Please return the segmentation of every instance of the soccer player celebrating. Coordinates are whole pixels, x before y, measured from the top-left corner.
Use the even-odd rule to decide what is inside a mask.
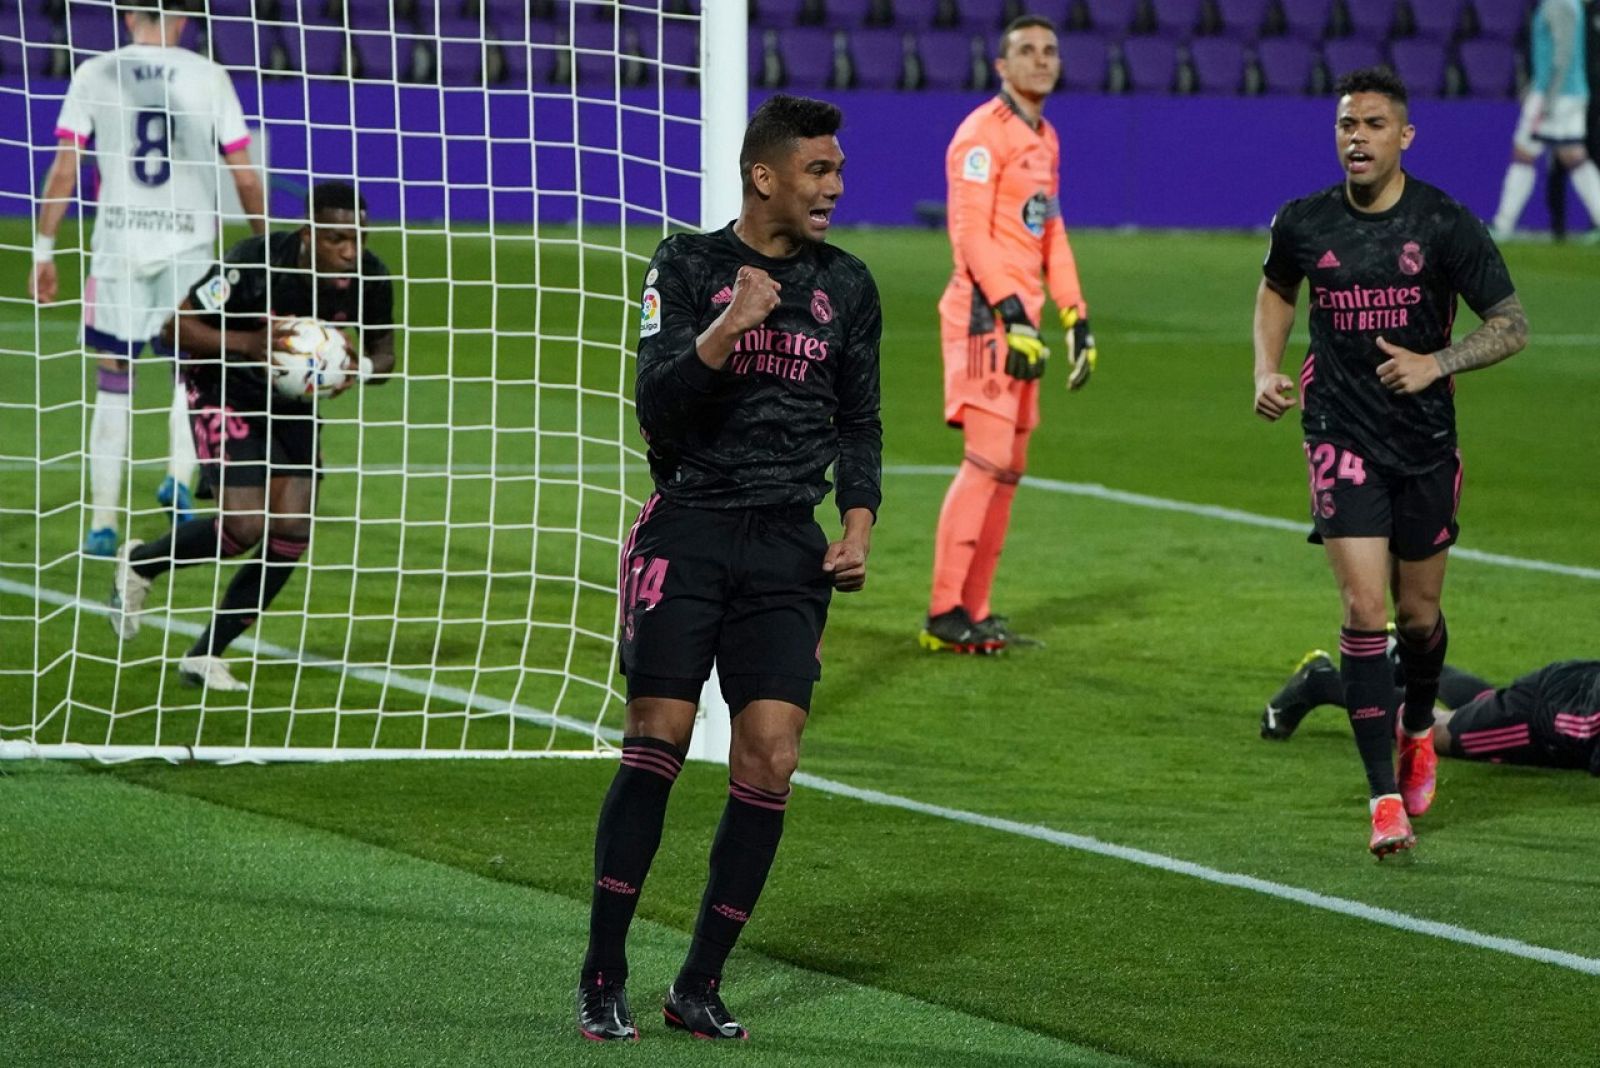
[[[1520,350],[1527,342],[1528,324],[1500,254],[1481,222],[1443,192],[1404,173],[1399,159],[1414,137],[1404,84],[1386,67],[1351,72],[1337,82],[1336,145],[1346,178],[1340,184],[1284,205],[1275,217],[1254,311],[1255,412],[1273,422],[1295,405],[1294,381],[1278,371],[1292,326],[1300,283],[1309,278],[1311,346],[1298,374],[1315,540],[1323,542],[1343,603],[1341,673],[1348,712],[1371,793],[1371,851],[1380,857],[1416,844],[1408,816],[1425,812],[1434,793],[1433,707],[1448,640],[1440,600],[1449,548],[1456,541],[1461,469],[1453,407],[1454,374],[1493,365]],[[1398,781],[1389,729],[1390,678],[1385,656],[1388,591],[1392,588],[1405,679]],[[1475,331],[1452,343],[1451,329],[1458,295],[1484,320]]]
[[[1432,733],[1437,753],[1463,759],[1564,769],[1583,769],[1600,776],[1600,660],[1574,660],[1551,663],[1517,679],[1501,689],[1481,678],[1447,664],[1442,667]],[[1326,652],[1314,649],[1266,706],[1261,723],[1262,738],[1286,741],[1309,713],[1324,704],[1344,704],[1341,675]],[[1393,664],[1397,703],[1404,696],[1404,668],[1398,661]]]
[[[85,345],[101,354],[89,449],[92,515],[83,550],[91,555],[112,556],[118,544],[117,514],[130,441],[130,363],[146,345],[163,352],[157,333],[190,285],[216,261],[218,227],[217,156],[220,150],[255,232],[265,232],[262,184],[247,155],[249,136],[233,85],[222,67],[177,45],[186,22],[174,0],[148,0],[122,16],[134,43],[87,61],[73,74],[56,128],[59,146],[45,181],[29,292],[43,304],[55,301],[59,283],[52,250],[76,183],[82,150],[92,141],[100,182],[89,272],[83,293]],[[172,507],[179,522],[191,517],[190,483],[195,461],[183,386],[176,374],[170,415],[168,475],[156,493],[161,505]]]
[[[140,613],[153,580],[171,568],[245,555],[262,545],[260,555],[237,570],[207,628],[178,664],[186,682],[221,691],[242,691],[248,687],[232,675],[221,654],[276,597],[308,547],[315,481],[320,478],[319,421],[315,405],[280,394],[271,384],[269,368],[273,318],[315,317],[337,327],[359,330],[361,356],[348,359],[346,388],[357,379],[382,383],[395,364],[393,288],[386,265],[362,244],[366,202],[347,183],[327,182],[312,188],[305,227],[242,240],[194,286],[164,327],[163,338],[177,350],[188,387],[195,446],[203,462],[202,474],[219,499],[220,517],[187,520],[149,544],[130,539],[119,554],[112,598],[112,625],[125,640],[138,633]]]
[[[620,574],[620,663],[628,693],[622,763],[599,813],[589,940],[576,1001],[579,1029],[595,1041],[638,1038],[627,1000],[625,938],[660,838],[669,793],[690,742],[700,690],[715,660],[732,719],[729,798],[710,853],[710,874],[687,958],[666,996],[666,1024],[706,1039],[743,1039],[747,1034],[719,997],[724,963],[754,909],[777,851],[814,683],[820,676],[821,640],[832,590],[855,591],[864,585],[870,534],[880,500],[881,439],[878,366],[881,317],[877,288],[864,263],[824,242],[843,187],[838,109],[829,103],[779,94],[766,101],[750,119],[740,155],[744,199],[738,220],[713,233],[672,235],[659,245],[645,278],[635,400],[656,486],[623,547]],[[843,534],[830,544],[812,514],[829,489],[828,466],[834,465]]]
[[[1050,353],[1038,330],[1045,297],[1039,277],[1042,269],[1065,330],[1069,391],[1086,384],[1097,356],[1070,244],[1059,212],[1060,150],[1056,131],[1042,115],[1042,106],[1059,79],[1061,66],[1056,35],[1049,19],[1028,15],[1011,21],[1001,37],[996,65],[1002,91],[963,120],[947,150],[948,221],[955,267],[939,304],[944,369],[946,422],[963,430],[963,460],[943,502],[936,534],[931,599],[919,645],[933,651],[995,653],[1015,641],[1003,617],[992,614],[990,597],[1016,490],[1025,468],[1029,438],[1039,421],[1039,383]]]

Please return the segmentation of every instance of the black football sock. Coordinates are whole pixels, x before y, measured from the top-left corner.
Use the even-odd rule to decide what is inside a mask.
[[[1385,655],[1387,636],[1385,631],[1365,631],[1342,627],[1340,635],[1341,671],[1347,710],[1357,745],[1368,779],[1371,797],[1398,793],[1392,753],[1394,744],[1389,704],[1393,694],[1392,672]]]
[[[1494,684],[1469,672],[1445,664],[1440,671],[1439,699],[1447,708],[1456,709],[1474,700],[1483,694],[1497,689]]]
[[[790,792],[771,793],[730,778],[729,797],[711,849],[709,879],[687,958],[675,984],[681,989],[702,986],[720,980],[723,967],[755,907],[775,857],[782,834],[785,811]]]
[[[671,743],[650,736],[624,737],[622,762],[601,807],[595,841],[595,880],[592,896],[589,941],[581,975],[585,982],[602,976],[606,982],[627,981],[626,938],[638,901],[638,896],[659,846],[670,790],[683,765],[684,753]]]
[[[1414,643],[1402,632],[1399,636],[1398,653],[1405,672],[1405,697],[1401,714],[1402,727],[1411,734],[1419,734],[1432,728],[1434,721],[1434,704],[1439,694],[1441,673],[1448,643],[1448,635],[1445,619],[1441,614],[1432,631],[1425,639]]]
[[[210,655],[220,656],[233,641],[255,622],[260,612],[266,609],[288,581],[307,548],[306,541],[270,535],[261,555],[241,566],[231,581],[209,627],[204,631],[189,652],[190,656]]]
[[[248,547],[237,548],[231,553],[226,548],[234,544],[219,532],[220,520],[214,517],[192,519],[177,525],[158,538],[137,547],[130,552],[129,557],[132,571],[147,579],[153,579],[173,568],[217,559],[220,546],[226,556],[236,555]]]

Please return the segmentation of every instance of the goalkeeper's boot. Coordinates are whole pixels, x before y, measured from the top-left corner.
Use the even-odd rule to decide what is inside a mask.
[[[248,686],[233,676],[222,657],[211,655],[181,657],[178,666],[180,677],[189,685],[222,692],[244,692],[248,690]]]
[[[662,1010],[667,1027],[686,1031],[696,1038],[715,1040],[746,1040],[749,1034],[726,1008],[717,991],[719,982],[713,979],[702,985],[687,985],[680,980],[670,987]]]
[[[1372,801],[1372,833],[1369,843],[1369,850],[1381,860],[1384,856],[1415,847],[1416,840],[1401,798],[1395,795],[1385,795]]]
[[[985,654],[999,651],[1003,646],[996,647],[986,644],[978,632],[965,608],[960,605],[936,616],[930,615],[918,637],[920,647],[929,651],[948,652],[966,654]]]
[[[622,982],[605,982],[602,974],[584,978],[577,989],[577,1014],[580,1033],[587,1039],[595,1041],[639,1041],[639,1036]]]
[[[1438,759],[1434,748],[1432,730],[1421,737],[1414,738],[1402,733],[1399,741],[1398,784],[1406,813],[1411,816],[1421,816],[1430,807],[1435,794]]]
[[[1288,681],[1267,703],[1260,720],[1260,734],[1263,739],[1287,740],[1306,716],[1319,705],[1341,703],[1343,692],[1341,673],[1326,651],[1314,649],[1303,657]]]
[[[1010,647],[1034,647],[1043,646],[1043,641],[1017,633],[1010,627],[1008,617],[992,614],[973,624],[974,630],[981,641],[991,646],[990,651],[997,652]]]
[[[116,530],[111,527],[90,529],[85,536],[82,547],[83,553],[90,556],[109,558],[116,556],[118,545],[118,536]]]
[[[142,545],[142,541],[135,539],[127,542],[118,554],[112,592],[110,597],[108,618],[113,629],[119,637],[125,640],[133,638],[140,629],[140,617],[152,582],[132,569],[130,558],[131,552]]]
[[[168,510],[174,524],[180,524],[194,518],[194,500],[189,486],[179,482],[169,474],[157,489],[156,496],[158,503]]]

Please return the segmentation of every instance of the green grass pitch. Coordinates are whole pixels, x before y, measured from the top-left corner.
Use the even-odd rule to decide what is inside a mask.
[[[1338,601],[1320,553],[1295,532],[1073,490],[1089,483],[1145,497],[1299,521],[1306,496],[1297,429],[1251,416],[1249,313],[1264,242],[1256,236],[1081,232],[1074,239],[1103,357],[1093,385],[1071,397],[1052,371],[995,599],[1043,647],[989,660],[928,657],[912,640],[924,608],[935,516],[960,442],[941,425],[935,303],[949,267],[942,233],[878,230],[837,235],[873,267],[884,295],[885,500],[864,593],[836,600],[803,771],[940,808],[1052,829],[1595,961],[1598,810],[1586,775],[1447,762],[1415,856],[1378,865],[1365,854],[1364,785],[1342,714],[1320,711],[1284,746],[1256,738],[1258,707],[1305,648],[1335,641]],[[633,943],[633,995],[646,1040],[633,1050],[591,1049],[573,1033],[571,999],[585,928],[593,820],[613,766],[602,760],[263,767],[0,765],[0,1024],[8,1063],[702,1063],[711,1052],[664,1032],[655,1006],[685,947],[725,786],[717,768],[695,764],[679,781]],[[756,1038],[718,1056],[767,1065],[1336,1064],[1592,1063],[1596,975],[982,826],[800,787],[772,882],[727,976],[728,997]],[[604,699],[613,558],[605,538],[641,487],[614,441],[633,434],[616,399],[634,313],[618,256],[477,234],[389,234],[371,244],[408,276],[406,381],[344,399],[331,432],[311,586],[297,577],[258,629],[264,641],[445,686],[473,686],[472,663],[502,665],[477,679],[478,693],[617,727],[620,709]],[[1533,345],[1506,365],[1462,378],[1458,395],[1466,466],[1462,547],[1580,569],[1566,574],[1456,558],[1446,590],[1454,661],[1500,681],[1557,657],[1595,656],[1600,630],[1596,490],[1594,249],[1517,244],[1506,253],[1533,325]],[[190,639],[149,630],[121,650],[96,616],[0,595],[0,724],[44,710],[55,739],[144,741],[162,739],[243,742],[242,715],[179,688],[160,662]],[[551,732],[433,698],[379,680],[268,660],[255,669],[253,741],[543,748]],[[68,350],[72,313],[0,302],[0,402],[44,406],[31,425],[0,408],[0,455],[58,457],[81,447],[84,370]],[[75,464],[0,467],[0,580],[79,593],[82,475]],[[162,372],[141,371],[133,502],[143,508],[160,476]],[[194,622],[214,592],[215,568],[194,568],[157,587],[161,603]],[[0,275],[20,289],[26,252],[0,254]],[[110,568],[85,567],[81,594],[102,597]],[[134,519],[135,534],[161,529],[153,512]]]

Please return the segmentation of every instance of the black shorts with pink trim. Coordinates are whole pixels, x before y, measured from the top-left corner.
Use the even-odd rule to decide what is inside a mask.
[[[1311,516],[1314,528],[1307,540],[1318,545],[1331,538],[1388,537],[1392,555],[1404,561],[1420,561],[1452,546],[1460,536],[1457,515],[1462,484],[1462,467],[1459,450],[1449,459],[1416,475],[1397,472],[1366,460],[1358,451],[1341,443],[1308,439],[1304,445],[1308,466]]]
[[[1564,769],[1586,769],[1600,774],[1596,741],[1600,736],[1600,708],[1595,707],[1595,686],[1600,680],[1600,663],[1588,661],[1554,663],[1522,677],[1502,689],[1487,691],[1454,711],[1448,725],[1455,754],[1470,759]]]
[[[187,386],[192,432],[203,478],[219,496],[225,486],[264,487],[270,478],[322,478],[318,417],[309,405],[268,405],[266,410],[249,410],[224,403],[216,391],[190,378]]]
[[[833,587],[822,567],[828,541],[807,506],[747,509],[709,509],[679,505],[655,495],[646,503],[623,545],[619,573],[619,668],[627,679],[629,700],[650,696],[695,701],[715,662],[724,698],[735,715],[753,700],[780,700],[809,710],[812,687],[821,674],[821,643]]]

